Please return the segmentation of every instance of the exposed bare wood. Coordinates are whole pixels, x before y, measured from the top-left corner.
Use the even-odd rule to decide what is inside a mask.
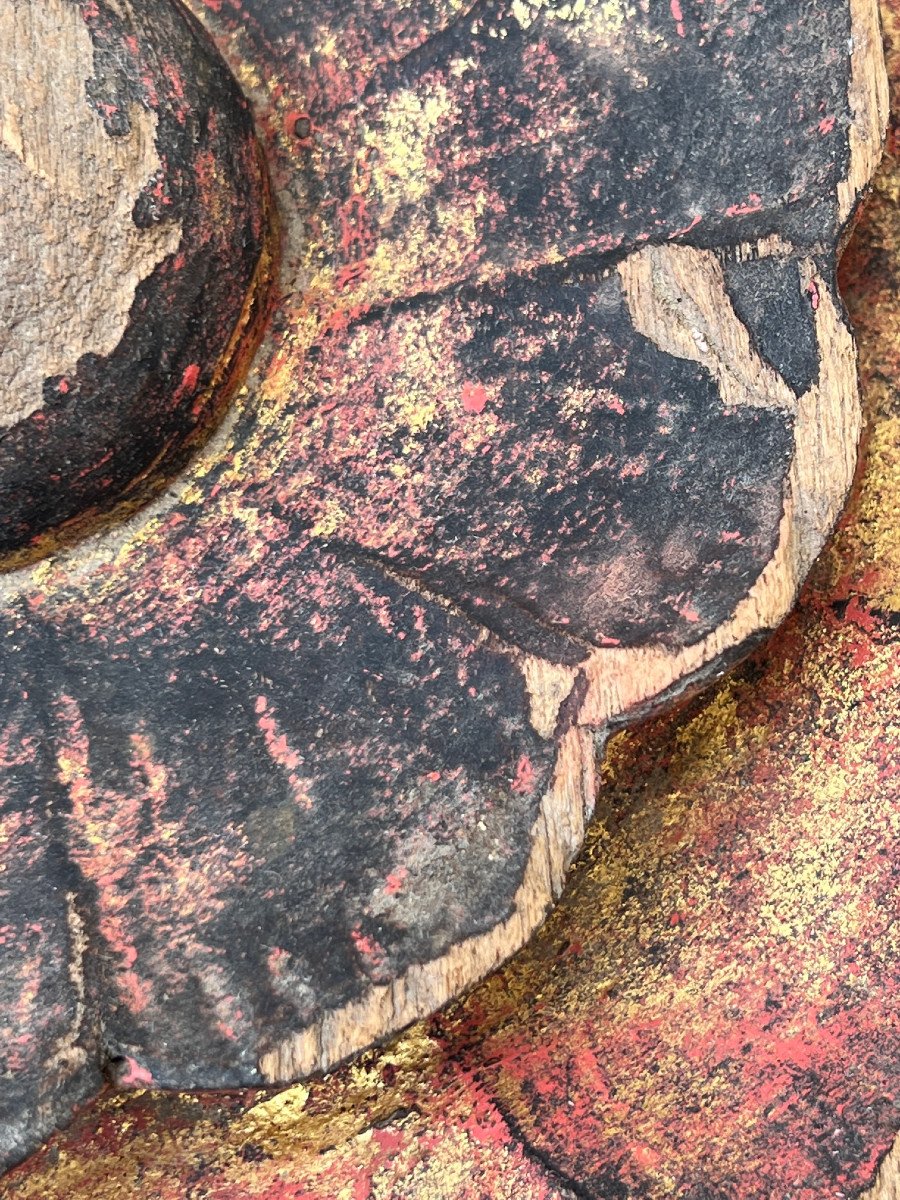
[[[99,111],[90,107],[84,86],[93,74],[93,46],[79,7],[64,0],[45,0],[41,3],[11,3],[0,23],[0,191],[5,201],[0,233],[0,321],[5,333],[0,349],[0,427],[14,425],[42,406],[44,380],[73,371],[84,353],[109,354],[121,340],[137,285],[178,247],[182,230],[176,221],[138,228],[131,216],[140,193],[162,168],[156,142],[157,116],[134,103],[128,110],[129,131],[126,136],[109,137]]]

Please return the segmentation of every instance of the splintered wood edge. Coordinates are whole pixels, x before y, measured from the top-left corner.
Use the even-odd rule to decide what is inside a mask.
[[[821,365],[818,383],[797,400],[776,373],[756,355],[726,293],[721,265],[712,252],[672,244],[638,250],[620,265],[619,272],[634,323],[668,353],[705,363],[716,378],[725,401],[781,408],[794,416],[795,454],[787,484],[778,544],[772,559],[732,617],[702,642],[675,652],[656,647],[597,650],[585,663],[589,686],[577,724],[562,738],[552,785],[544,797],[533,829],[530,855],[509,916],[492,930],[459,943],[431,962],[415,965],[392,983],[372,987],[360,999],[326,1012],[314,1025],[283,1040],[259,1056],[259,1072],[268,1083],[286,1082],[328,1069],[441,1007],[502,963],[528,940],[560,893],[595,804],[597,732],[624,713],[638,714],[653,698],[690,677],[701,677],[711,663],[758,631],[776,628],[793,606],[801,584],[838,517],[853,478],[861,421],[854,341],[812,260],[800,260],[802,282],[817,298],[814,315]],[[850,0],[852,45],[849,96],[852,116],[849,171],[838,188],[839,219],[844,223],[878,166],[888,111],[888,84],[882,49],[877,0]],[[550,736],[560,704],[574,683],[574,672],[531,657],[521,663],[531,701],[531,721],[539,733]],[[738,255],[790,255],[792,247],[773,237],[755,246],[737,247]],[[873,1193],[869,1200],[900,1200],[900,1149],[896,1150],[888,1191]],[[672,299],[690,299],[687,320],[674,321]]]
[[[328,1068],[437,1009],[495,968],[521,946],[544,919],[552,902],[560,894],[568,866],[582,844],[586,823],[591,814],[595,789],[595,746],[592,731],[576,727],[563,738],[551,787],[544,798],[532,832],[532,850],[509,917],[489,931],[454,945],[444,956],[423,964],[416,964],[393,982],[371,988],[361,999],[329,1011],[316,1024],[288,1038],[260,1057],[259,1070],[266,1082],[284,1082]]]
[[[814,287],[817,298],[814,320],[820,356],[819,381],[798,400],[755,352],[727,297],[720,264],[711,252],[668,245],[641,250],[619,267],[636,327],[669,353],[707,363],[729,401],[783,409],[793,416],[794,456],[786,485],[779,539],[773,556],[732,617],[699,642],[676,650],[659,645],[630,648],[603,648],[592,653],[585,668],[590,684],[580,720],[596,727],[641,708],[677,684],[699,675],[710,663],[757,632],[776,628],[793,606],[801,584],[838,517],[854,475],[861,419],[854,340],[825,284],[808,258],[799,260],[802,284]],[[676,287],[685,301],[692,291],[697,320],[718,311],[717,346],[711,326],[699,327],[701,344],[680,329],[660,295]],[[782,244],[768,242],[755,247],[761,257]]]
[[[889,84],[884,60],[880,13],[877,0],[850,0],[852,53],[849,92],[851,123],[849,130],[850,163],[847,176],[838,186],[839,221],[844,222],[851,214],[860,195],[865,191],[880,162],[890,105]]]

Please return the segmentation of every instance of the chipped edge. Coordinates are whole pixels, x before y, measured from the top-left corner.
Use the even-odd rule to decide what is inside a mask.
[[[792,607],[801,583],[838,516],[854,474],[861,415],[854,340],[812,259],[800,261],[802,285],[817,284],[819,298],[814,321],[822,360],[819,382],[798,400],[775,372],[760,360],[772,390],[766,404],[795,414],[795,448],[775,554],[732,618],[701,642],[675,653],[660,648],[594,651],[584,665],[590,684],[576,725],[561,740],[553,783],[543,799],[532,832],[532,848],[508,917],[492,930],[452,946],[443,956],[412,967],[392,983],[373,987],[362,998],[324,1013],[315,1024],[284,1039],[259,1055],[259,1070],[266,1083],[284,1083],[329,1069],[437,1009],[496,968],[522,946],[542,922],[563,887],[567,870],[580,846],[595,803],[596,732],[607,729],[610,719],[707,666],[713,659],[758,631],[776,626]],[[850,104],[862,127],[850,129],[850,168],[838,191],[840,221],[844,221],[878,165],[887,111],[887,76],[882,52],[877,0],[851,0],[852,33]],[[521,664],[529,696],[532,725],[544,736],[569,691],[542,660],[528,656]],[[791,253],[779,238],[740,248],[747,256]],[[670,258],[666,264],[680,278],[685,258]],[[713,279],[720,266],[704,259],[701,271]],[[758,358],[746,337],[750,376]],[[884,1192],[869,1200],[900,1200],[900,1195]],[[723,284],[718,303],[733,311]],[[693,352],[705,353],[690,329]],[[663,248],[677,255],[690,247],[675,245]],[[739,384],[746,390],[749,374],[745,370]],[[818,465],[824,461],[830,468],[824,476]]]

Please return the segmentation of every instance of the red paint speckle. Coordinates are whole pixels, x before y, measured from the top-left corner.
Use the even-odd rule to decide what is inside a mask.
[[[467,413],[480,414],[486,406],[488,397],[486,391],[482,385],[478,384],[464,383],[462,390],[461,397],[463,408]]]
[[[730,206],[725,210],[727,216],[732,216],[745,215],[760,211],[762,207],[762,203],[761,198],[758,194],[750,193],[747,202]]]
[[[668,235],[668,239],[670,240],[686,234],[693,230],[700,222],[702,218],[700,215],[695,215],[690,224],[674,231]]]
[[[845,619],[868,633],[874,632],[878,627],[878,621],[869,610],[861,605],[858,595],[853,595],[850,600],[845,610]]]
[[[825,135],[829,134],[835,128],[836,118],[833,116],[829,116],[821,120],[818,126],[820,134]]]
[[[533,790],[536,778],[534,768],[529,757],[523,754],[520,758],[517,764],[516,774],[512,786],[513,791],[520,793],[528,792]]]
[[[196,363],[191,363],[184,369],[181,380],[174,394],[173,399],[176,403],[195,392],[200,375],[200,366]]]
[[[384,949],[376,939],[365,934],[357,927],[352,929],[350,935],[356,950],[371,969],[379,970],[385,965],[386,957]]]
[[[406,867],[401,867],[387,875],[386,881],[385,892],[389,895],[395,894],[401,890],[408,874]]]
[[[154,1082],[152,1074],[129,1055],[125,1060],[125,1070],[119,1075],[118,1082],[122,1087],[151,1087]]]
[[[676,31],[679,37],[684,37],[685,33],[683,21],[683,12],[681,7],[680,0],[670,0],[670,7],[672,16],[676,23]]]
[[[819,291],[816,282],[811,279],[807,285],[806,291],[810,298],[811,305],[814,312],[818,309],[820,301]]]
[[[185,392],[191,391],[196,387],[200,373],[200,368],[198,363],[192,363],[187,366],[183,372],[182,379],[179,391],[183,394]]]

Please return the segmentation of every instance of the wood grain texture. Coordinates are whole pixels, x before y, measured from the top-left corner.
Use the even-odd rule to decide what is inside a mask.
[[[10,688],[8,740],[27,749],[9,770],[11,820],[23,820],[35,795],[51,797],[48,824],[11,843],[16,865],[55,855],[72,884],[78,936],[68,909],[46,925],[60,956],[77,954],[63,1015],[101,1039],[67,1091],[48,1034],[16,1072],[32,1142],[94,1086],[101,1059],[122,1086],[251,1086],[327,1067],[445,1002],[513,952],[544,919],[594,808],[594,738],[720,672],[781,621],[838,514],[853,472],[859,416],[853,348],[833,278],[849,201],[867,181],[885,117],[873,3],[722,5],[714,15],[615,5],[337,5],[325,10],[262,1],[193,9],[250,98],[275,191],[283,239],[280,275],[265,337],[226,423],[156,501],[122,524],[0,580],[0,673]],[[43,958],[30,956],[24,976],[4,976],[16,1037],[30,1038],[28,998],[44,987]],[[52,1095],[59,1077],[59,1105],[40,1109],[29,1098],[39,1078]],[[11,1110],[3,1142],[10,1161],[24,1147]]]
[[[133,508],[179,466],[221,413],[239,342],[245,356],[253,344],[251,322],[267,275],[267,188],[247,105],[216,53],[179,6],[166,0],[142,4],[80,4],[70,0],[10,0],[0,23],[0,185],[3,197],[0,306],[5,332],[0,358],[0,553],[8,565],[53,548],[54,540],[82,532],[127,496]]]
[[[130,127],[127,137],[109,137],[100,114],[89,106],[84,84],[94,73],[92,40],[78,7],[64,0],[42,4],[13,5],[0,30],[0,60],[3,64],[3,194],[11,201],[3,222],[3,320],[8,333],[0,360],[0,425],[14,425],[44,406],[43,380],[66,375],[87,352],[107,357],[122,338],[137,286],[177,249],[183,232],[177,220],[142,228],[132,220],[132,211],[146,185],[163,170],[156,143],[157,121],[153,112],[134,103],[125,115]]]
[[[900,1195],[900,1154],[896,1145],[879,1166],[877,1175],[872,1187],[861,1194],[860,1200],[896,1200]]]

